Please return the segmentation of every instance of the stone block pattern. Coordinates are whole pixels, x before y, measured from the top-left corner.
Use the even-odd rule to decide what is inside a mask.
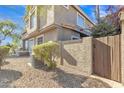
[[[62,59],[61,57],[62,60],[61,60],[63,64],[63,66],[67,66],[68,67],[76,70],[82,73],[83,74],[87,75],[91,75],[92,73],[92,38],[90,37],[86,37],[81,40],[73,41],[66,41],[62,42],[61,47],[62,47],[61,50],[61,55]]]

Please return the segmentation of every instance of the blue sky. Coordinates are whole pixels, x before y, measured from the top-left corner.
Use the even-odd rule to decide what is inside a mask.
[[[23,17],[25,13],[25,6],[10,6],[2,5],[4,6],[0,5],[0,21],[7,20],[11,20],[15,23],[17,24],[18,28],[17,30],[16,28],[16,32],[21,33],[23,31],[24,25]],[[8,38],[1,43],[3,44],[7,44],[5,43],[11,42],[11,38]]]
[[[80,7],[88,16],[93,22],[96,22],[94,11],[95,11],[95,5],[80,5]],[[100,16],[102,17],[107,15],[108,14],[104,11],[108,8],[108,5],[100,5]]]
[[[15,5],[17,6],[12,5],[6,6],[8,5],[2,5],[4,6],[0,5],[0,21],[5,20],[11,20],[15,22],[17,24],[19,28],[15,30],[17,31],[15,32],[19,32],[19,33],[23,31],[22,27],[23,28],[24,28],[24,24],[23,17],[25,13],[25,6],[23,5],[24,6],[20,5]],[[88,15],[91,20],[95,21],[94,11],[93,13],[94,9],[95,11],[95,6],[93,5],[80,5],[81,9]],[[101,16],[105,16],[106,15],[105,10],[107,6],[100,6],[100,12]],[[8,38],[2,43],[5,44],[7,43],[12,41],[10,40],[12,39]]]

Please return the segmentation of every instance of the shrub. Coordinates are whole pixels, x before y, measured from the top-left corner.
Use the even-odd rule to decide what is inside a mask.
[[[59,58],[59,44],[55,42],[51,41],[38,45],[34,46],[33,49],[34,55],[36,59],[41,60],[43,59],[45,64],[46,64],[49,69],[54,69],[56,66],[56,61],[55,60],[58,56]]]
[[[6,46],[0,46],[0,70],[1,68],[2,62],[3,62],[5,58],[8,54],[10,49],[10,47]]]

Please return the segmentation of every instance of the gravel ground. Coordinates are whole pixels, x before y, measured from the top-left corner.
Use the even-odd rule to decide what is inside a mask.
[[[22,58],[8,58],[6,64],[4,64],[1,71],[0,72],[0,87],[5,88],[9,87],[11,88],[15,87],[14,88],[18,87],[16,88],[63,88],[61,87],[68,88],[84,88],[82,87],[88,88],[97,87],[95,88],[102,87],[100,88],[111,87],[108,84],[100,80],[94,78],[83,76],[85,75],[80,75],[79,73],[75,74],[75,70],[73,69],[69,69],[68,67],[58,66],[56,70],[52,71],[48,71],[41,69],[35,69],[27,65],[27,62],[31,61],[28,59],[30,58],[24,57]]]

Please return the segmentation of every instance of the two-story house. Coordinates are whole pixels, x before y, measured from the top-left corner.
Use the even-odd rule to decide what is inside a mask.
[[[31,51],[33,46],[37,44],[40,44],[47,41],[61,41],[70,40],[79,39],[85,36],[90,36],[91,32],[89,29],[94,25],[94,24],[85,13],[81,10],[79,6],[73,5],[51,5],[47,6],[47,5],[45,6],[30,6],[30,9],[28,13],[25,17],[24,19],[26,24],[26,28],[25,31],[22,36],[23,42],[23,47],[28,50]]]

